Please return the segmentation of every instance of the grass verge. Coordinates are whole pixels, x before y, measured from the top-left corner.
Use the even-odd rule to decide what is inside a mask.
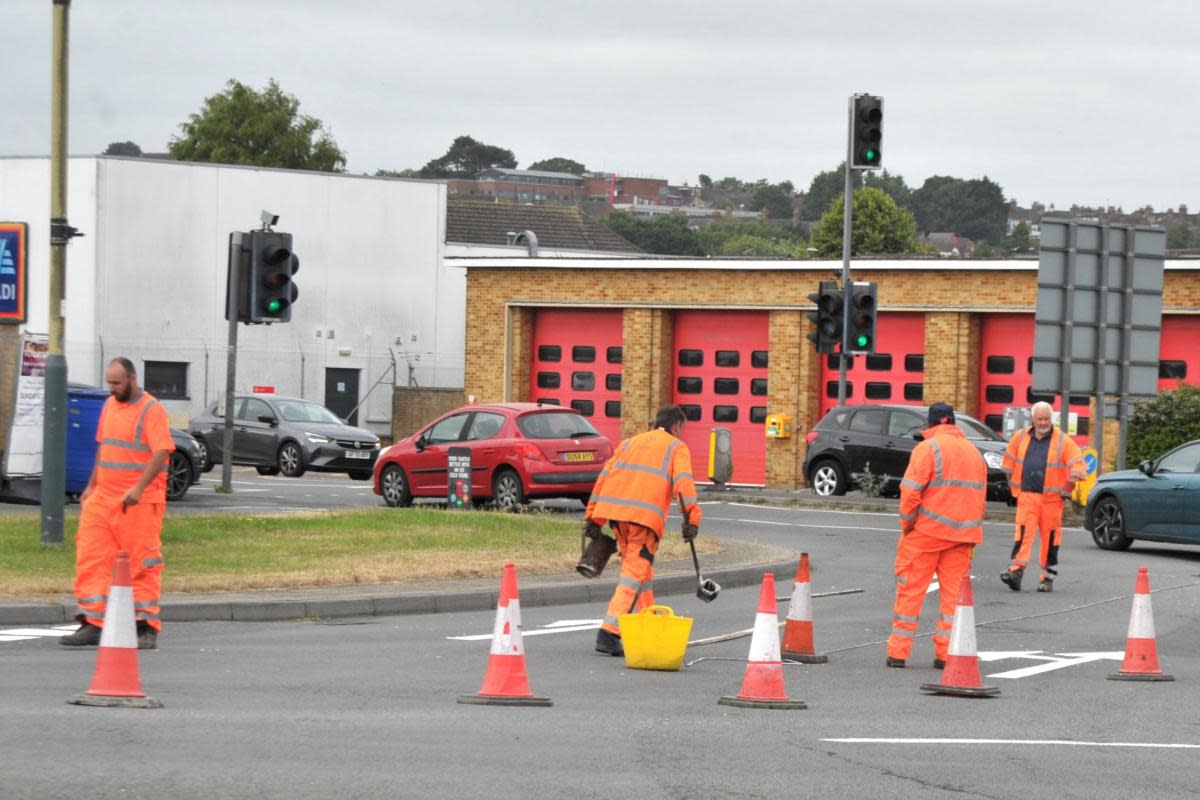
[[[549,514],[506,514],[490,512],[454,512],[424,508],[376,509],[265,517],[223,515],[167,517],[163,532],[165,592],[201,592],[400,582],[452,578],[498,576],[505,562],[513,561],[521,574],[571,573],[579,557],[580,521]],[[66,519],[65,547],[41,546],[37,515],[0,517],[0,595],[14,596],[70,593],[74,575],[74,536],[78,517]],[[689,552],[676,531],[665,536],[659,557],[664,561],[689,557]],[[701,554],[719,551],[716,541],[702,536],[696,542]]]

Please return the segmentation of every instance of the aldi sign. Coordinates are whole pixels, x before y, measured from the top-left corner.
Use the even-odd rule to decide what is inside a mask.
[[[26,322],[28,227],[27,223],[7,222],[0,222],[0,323],[9,324],[20,324]]]

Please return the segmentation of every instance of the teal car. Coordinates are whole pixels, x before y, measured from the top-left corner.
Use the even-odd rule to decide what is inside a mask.
[[[1179,446],[1154,461],[1143,461],[1136,470],[1122,470],[1100,476],[1088,496],[1085,527],[1091,532],[1096,545],[1105,550],[1126,550],[1136,540],[1189,544],[1200,544],[1200,439]]]

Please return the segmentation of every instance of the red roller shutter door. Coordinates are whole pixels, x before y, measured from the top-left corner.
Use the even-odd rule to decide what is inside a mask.
[[[1185,383],[1195,385],[1200,383],[1200,316],[1163,316],[1162,321],[1162,329],[1160,345],[1160,365],[1158,386],[1160,390],[1172,390]]]
[[[872,355],[855,355],[847,371],[847,389],[846,402],[852,405],[885,403],[923,405],[924,333],[924,313],[880,313],[877,319],[876,341],[879,352]],[[839,373],[839,355],[829,355],[821,359],[821,416],[837,405]]]
[[[731,431],[733,444],[733,483],[762,485],[765,481],[765,418],[767,411],[767,390],[769,319],[768,312],[734,311],[721,312],[681,310],[674,314],[674,401],[689,415],[683,438],[692,453],[696,481],[707,481],[709,438],[712,427],[725,427]]]
[[[537,309],[534,320],[530,399],[577,409],[603,434],[615,444],[620,440],[623,319],[622,310],[566,309]]]
[[[1062,401],[1060,396],[1036,394],[1032,391],[1032,363],[1035,329],[1034,315],[1029,314],[999,314],[983,316],[981,331],[981,360],[979,374],[980,419],[996,431],[1002,431],[1004,409],[1009,406],[1029,408],[1034,402],[1045,400],[1057,409]],[[1090,427],[1089,396],[1072,396],[1071,411],[1077,414],[1079,434],[1073,438],[1081,444],[1086,444]]]

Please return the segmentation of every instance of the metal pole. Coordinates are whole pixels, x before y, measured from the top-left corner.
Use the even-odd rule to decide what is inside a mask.
[[[236,380],[236,371],[240,286],[240,253],[244,237],[241,232],[233,232],[230,237],[229,252],[229,288],[227,300],[228,324],[227,367],[225,394],[224,425],[222,451],[222,481],[218,491],[226,493],[231,492],[234,405]]]
[[[60,545],[64,542],[63,523],[65,500],[67,366],[65,358],[63,304],[65,296],[66,246],[74,232],[67,223],[67,178],[69,27],[69,0],[53,0],[52,65],[52,123],[50,209],[49,336],[45,378],[41,496],[41,544]]]
[[[855,100],[852,96],[848,102],[847,125],[847,143],[845,167],[842,282],[843,296],[843,321],[839,362],[838,406],[846,405],[847,375],[849,357],[846,353],[849,331],[849,317],[851,294],[851,278],[850,265],[852,226],[852,198],[853,184],[851,163],[853,155],[853,115]]]
[[[1073,317],[1078,239],[1078,224],[1072,220],[1068,227],[1068,241],[1064,277],[1064,296],[1063,309],[1068,318],[1063,322],[1062,337],[1062,351],[1063,359],[1060,373],[1061,393],[1061,406],[1059,426],[1065,436],[1069,430],[1070,401],[1074,322]]]
[[[1095,388],[1096,408],[1093,418],[1094,433],[1093,437],[1098,463],[1097,472],[1099,473],[1103,464],[1103,451],[1104,427],[1107,381],[1107,333],[1108,329],[1107,304],[1109,287],[1108,274],[1110,267],[1110,253],[1111,233],[1108,223],[1104,222],[1101,227],[1101,252],[1099,256],[1099,284],[1097,288],[1096,318],[1098,323],[1097,338],[1097,362],[1095,374]]]
[[[1125,470],[1126,460],[1127,439],[1130,417],[1130,377],[1132,353],[1133,287],[1133,273],[1135,265],[1135,243],[1136,227],[1131,225],[1125,227],[1125,240],[1124,257],[1122,261],[1121,345],[1120,392],[1117,413],[1119,428],[1116,462],[1116,470]]]

